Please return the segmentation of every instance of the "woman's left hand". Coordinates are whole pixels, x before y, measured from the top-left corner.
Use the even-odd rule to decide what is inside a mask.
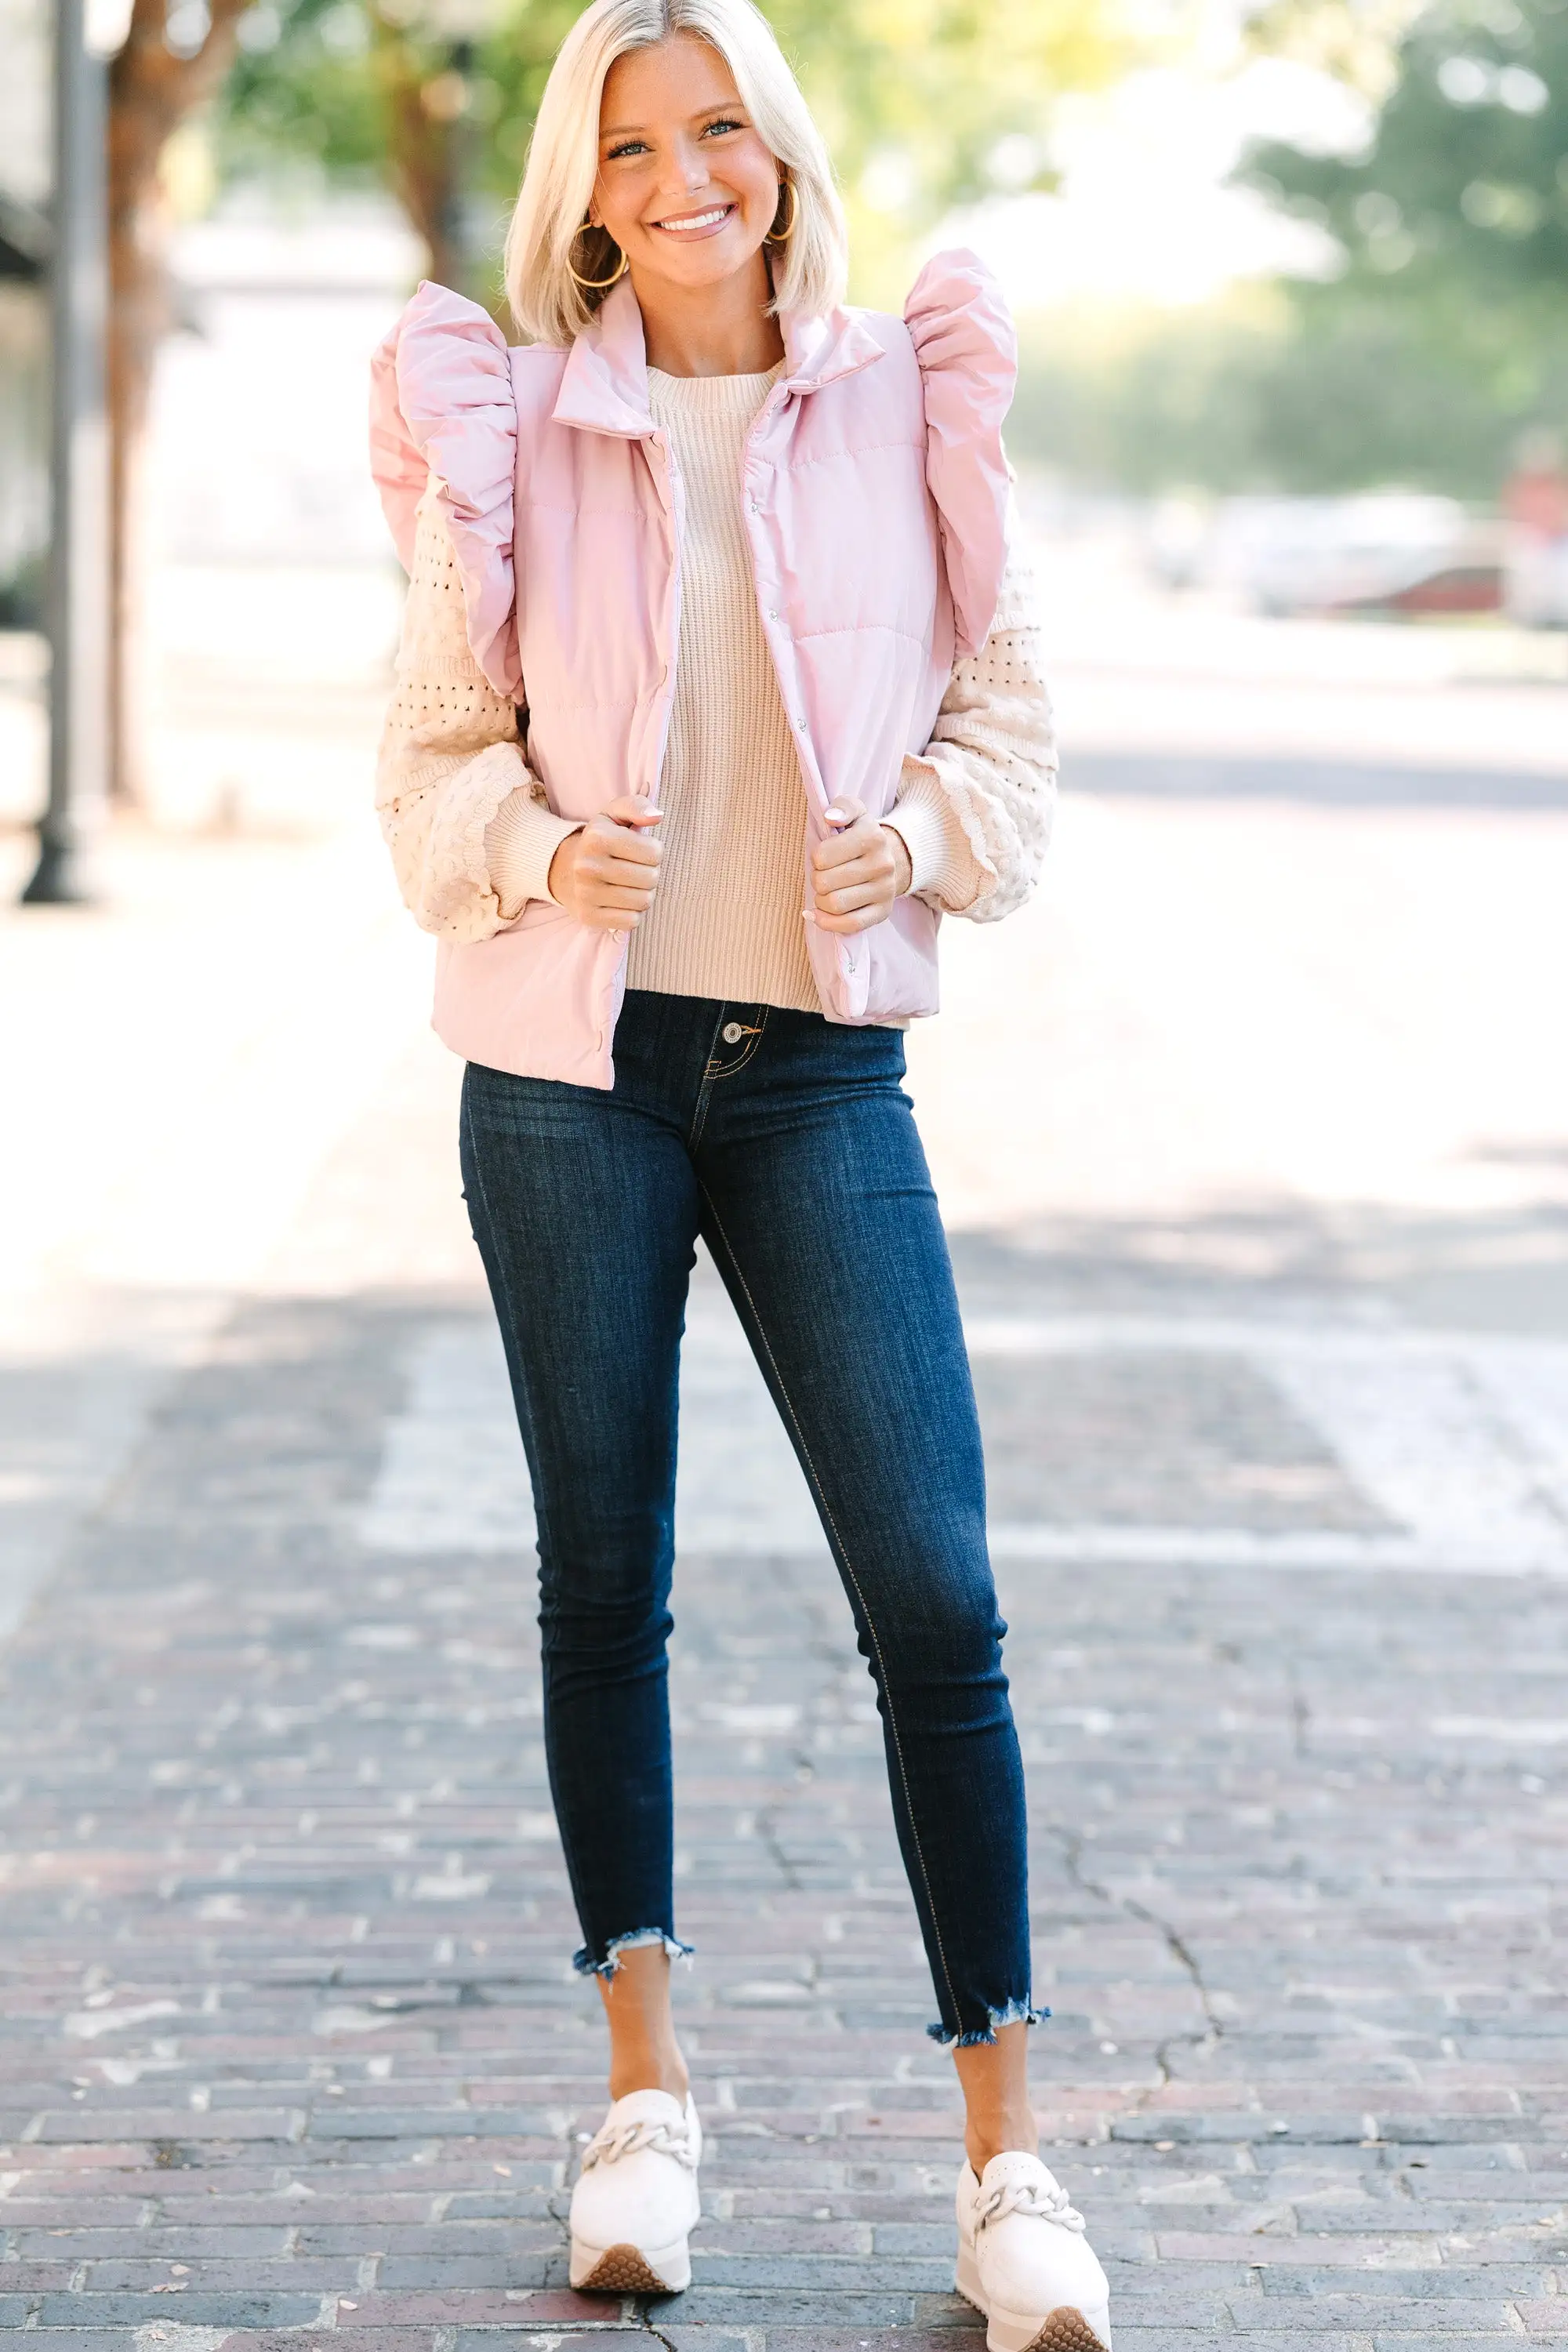
[[[840,796],[826,810],[827,822],[838,828],[811,851],[816,927],[836,933],[858,933],[886,920],[897,898],[906,892],[912,877],[909,852],[897,831],[870,818],[860,803]]]

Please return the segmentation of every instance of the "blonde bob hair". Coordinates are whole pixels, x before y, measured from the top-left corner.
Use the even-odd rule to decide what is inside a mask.
[[[750,0],[595,0],[569,32],[555,58],[544,90],[505,248],[505,288],[520,331],[536,342],[567,345],[590,320],[604,294],[580,287],[570,273],[574,262],[584,278],[607,277],[619,257],[608,236],[597,231],[578,243],[597,175],[601,98],[606,73],[617,58],[681,33],[701,38],[725,59],[753,126],[789,175],[795,222],[787,241],[769,245],[776,310],[824,311],[843,299],[847,269],[846,225],[825,143],[769,24]]]

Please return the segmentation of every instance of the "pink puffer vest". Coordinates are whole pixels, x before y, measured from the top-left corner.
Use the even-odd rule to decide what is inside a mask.
[[[570,349],[510,349],[482,309],[438,286],[424,284],[375,357],[373,380],[372,465],[401,558],[410,564],[416,506],[433,472],[450,525],[473,651],[489,681],[527,707],[527,760],[558,814],[586,818],[624,793],[655,793],[670,717],[679,619],[682,487],[649,410],[641,311],[625,281]],[[922,271],[901,319],[858,310],[783,320],[786,362],[745,441],[741,493],[759,604],[806,786],[808,855],[834,795],[853,795],[881,816],[896,799],[903,756],[927,744],[956,654],[977,651],[989,632],[1003,569],[1008,475],[999,434],[1015,381],[1015,338],[998,288],[974,256],[949,252]],[[518,920],[480,943],[441,942],[434,1025],[458,1055],[510,1072],[609,1087],[626,939],[587,929],[552,903],[531,901]],[[809,929],[808,948],[826,1018],[863,1025],[936,1011],[936,914],[921,900],[904,898],[886,922],[851,940]]]

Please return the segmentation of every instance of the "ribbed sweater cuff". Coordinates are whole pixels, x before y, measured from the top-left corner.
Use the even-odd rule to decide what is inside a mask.
[[[530,899],[551,899],[548,879],[552,859],[563,838],[580,828],[579,822],[559,818],[524,788],[520,786],[510,794],[484,832],[486,865],[504,920],[515,920]]]
[[[908,895],[929,894],[950,907],[966,907],[974,898],[980,877],[963,826],[933,770],[911,758],[905,761],[898,800],[884,822],[898,831],[909,853],[912,870]]]

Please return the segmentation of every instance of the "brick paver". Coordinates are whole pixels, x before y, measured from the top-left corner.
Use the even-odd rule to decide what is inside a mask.
[[[805,1556],[682,1559],[675,1658],[682,1922],[703,1955],[679,1993],[712,2146],[692,2290],[658,2305],[605,2305],[567,2292],[563,2218],[576,2148],[602,2111],[595,1996],[566,1967],[574,1937],[543,1779],[529,1567],[522,1555],[377,1557],[353,1535],[420,1332],[475,1303],[408,1294],[249,1307],[177,1390],[7,1657],[0,1748],[6,2022],[0,2097],[0,2318],[62,2347],[125,2342],[143,2352],[235,2352],[331,2335],[351,2352],[552,2346],[573,2327],[650,2328],[675,2349],[973,2346],[974,2317],[951,2293],[951,2190],[959,2129],[949,2061],[921,2036],[931,2003],[890,1831],[871,1695],[826,1563]],[[1085,2210],[1113,2278],[1120,2347],[1194,2344],[1220,2335],[1361,2347],[1568,2335],[1568,2010],[1555,1958],[1565,1815],[1555,1790],[1565,1641],[1560,1588],[1531,1579],[1258,1573],[1012,1562],[1002,1572],[1034,1805],[1037,1985],[1056,2014],[1035,2038],[1037,2091],[1050,2158]]]
[[[454,1444],[493,1411],[481,1304],[453,1194],[450,1070],[416,1051],[427,978],[364,816],[360,841],[124,837],[110,909],[0,932],[17,1020],[0,1040],[0,1090],[28,1148],[0,1169],[0,1630],[40,1578],[33,1615],[0,1652],[0,2322],[70,2352],[556,2352],[574,2330],[652,2334],[678,2352],[979,2352],[975,2316],[949,2292],[958,2110],[891,1833],[871,1696],[831,1571],[760,1447],[752,1396],[711,1357],[689,1431],[701,1479],[679,1570],[675,1658],[682,1919],[701,1954],[677,1989],[711,2143],[692,2291],[659,2304],[585,2302],[564,2289],[564,2200],[603,2099],[596,1997],[567,1967],[574,1937],[542,1775],[529,1559],[507,1536],[515,1471],[463,1522],[417,1395],[428,1372]],[[1550,688],[1363,691],[1170,670],[1164,611],[1129,672],[1125,619],[1059,682],[1068,737],[1193,790],[1167,753],[1275,754],[1239,799],[1068,798],[1042,902],[1026,918],[944,941],[944,1018],[910,1041],[914,1080],[975,1324],[1034,1321],[1046,1341],[976,1354],[1035,1822],[1036,2089],[1048,2149],[1113,2273],[1118,2352],[1237,2338],[1340,2352],[1568,2337],[1568,2088],[1563,1940],[1567,1084],[1559,1037],[1568,828],[1550,794],[1484,803],[1468,767],[1558,762]],[[250,743],[262,816],[369,798],[309,732]],[[1435,1339],[1399,1377],[1300,1344],[1316,1328]],[[1333,804],[1317,766],[1351,757],[1407,765]],[[1437,639],[1373,632],[1355,646],[1429,660]]]

